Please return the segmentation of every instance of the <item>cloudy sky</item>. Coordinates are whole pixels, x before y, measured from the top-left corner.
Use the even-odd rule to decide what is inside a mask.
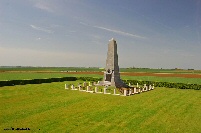
[[[72,66],[85,67],[104,67],[106,62],[107,49],[108,41],[114,37],[118,45],[119,67],[130,67],[169,68],[180,68],[189,69],[187,68],[201,69],[201,1],[199,0],[0,0],[0,66],[10,66],[14,65],[31,66],[59,66],[68,67]]]

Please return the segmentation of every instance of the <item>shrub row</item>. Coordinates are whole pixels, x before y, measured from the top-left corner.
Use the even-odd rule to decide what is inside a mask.
[[[132,85],[136,85],[138,83],[140,85],[145,85],[143,84],[149,85],[153,85],[153,83],[155,87],[162,87],[173,88],[184,89],[188,89],[201,90],[201,85],[197,84],[193,84],[179,83],[162,82],[154,81],[147,81],[131,80],[123,80],[124,82],[128,84],[129,83],[134,84]],[[102,78],[86,77],[77,77],[78,80],[87,81],[93,81],[97,82],[98,81],[102,81]]]
[[[201,85],[197,84],[193,84],[179,83],[162,82],[152,81],[146,81],[130,80],[123,80],[124,82],[128,84],[129,83],[134,84],[132,85],[136,85],[138,83],[140,85],[145,85],[143,84],[149,85],[153,85],[153,83],[155,87],[162,87],[173,88],[184,89],[188,89],[201,90]]]
[[[37,79],[30,79],[18,80],[0,81],[0,87],[5,86],[23,85],[28,84],[35,84],[48,83],[55,82],[72,81],[80,80],[83,81],[93,81],[95,82],[103,80],[101,79],[103,78],[86,77],[60,77],[58,78]],[[201,90],[201,85],[197,84],[193,84],[179,83],[161,82],[153,81],[148,81],[130,80],[122,80],[126,83],[132,83],[130,84],[136,85],[138,83],[140,85],[145,85],[143,84],[149,85],[153,85],[153,83],[155,87],[162,87],[173,88],[184,89],[188,89]]]
[[[0,81],[0,87],[5,86],[10,86],[19,85],[32,84],[36,84],[47,83],[56,82],[71,81],[75,81],[78,79],[75,77],[63,77],[59,78],[55,78],[39,79],[30,79],[16,80]]]
[[[57,78],[53,78],[39,79],[28,79],[18,80],[14,80],[0,81],[0,87],[5,86],[23,85],[30,84],[36,84],[47,83],[56,82],[71,81],[81,80],[84,81],[92,81],[96,82],[102,80],[101,78],[85,77],[61,77]]]
[[[98,78],[90,77],[77,77],[77,80],[88,81],[94,81],[95,82],[102,81],[102,78]]]

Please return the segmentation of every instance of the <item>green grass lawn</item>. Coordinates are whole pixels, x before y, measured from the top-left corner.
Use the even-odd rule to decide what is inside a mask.
[[[18,128],[29,127],[31,132],[83,132],[141,132],[145,133],[156,132],[172,132],[182,132],[197,133],[201,131],[200,122],[201,124],[201,91],[161,88],[157,88],[151,91],[126,97],[100,94],[94,94],[83,92],[68,90],[64,89],[64,83],[72,83],[76,84],[80,81],[74,82],[61,82],[46,84],[25,85],[8,87],[0,87],[0,132],[4,132],[4,129],[13,127]]]

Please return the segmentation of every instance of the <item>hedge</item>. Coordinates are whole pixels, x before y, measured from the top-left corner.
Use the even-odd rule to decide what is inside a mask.
[[[143,84],[149,85],[153,85],[153,83],[155,87],[162,87],[171,88],[184,89],[188,89],[201,90],[201,85],[197,84],[193,84],[179,83],[162,82],[154,81],[147,81],[131,80],[123,80],[124,82],[128,84],[129,83],[134,84],[132,85],[136,85],[138,83],[140,85],[145,85]]]
[[[0,87],[5,86],[10,86],[19,85],[34,84],[48,83],[55,82],[71,81],[75,81],[78,79],[75,77],[63,77],[59,78],[54,78],[38,79],[30,79],[16,80],[12,80],[0,81]]]
[[[48,83],[55,82],[72,81],[80,80],[83,81],[92,81],[96,82],[98,81],[102,81],[102,78],[88,77],[57,77],[59,78],[55,78],[37,79],[32,79],[16,80],[12,80],[0,81],[0,87],[5,86],[23,85],[30,84],[35,84]],[[161,82],[155,81],[149,81],[131,80],[123,80],[126,84],[130,83],[134,85],[136,85],[138,83],[140,85],[145,85],[143,84],[149,85],[153,85],[153,83],[155,87],[160,87],[173,88],[184,89],[188,89],[201,90],[201,85],[197,84],[193,84],[179,83]]]
[[[88,81],[94,81],[95,82],[102,81],[102,78],[98,78],[90,77],[77,77],[77,80]]]

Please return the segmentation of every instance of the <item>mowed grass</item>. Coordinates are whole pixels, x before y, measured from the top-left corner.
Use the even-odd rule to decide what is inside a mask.
[[[64,84],[66,83],[71,84],[72,83],[76,85],[79,81],[74,82],[61,82],[46,84],[27,85],[7,87],[0,87],[0,132],[4,132],[4,129],[13,127],[16,128],[30,128],[32,132],[108,132],[141,132],[145,133],[156,132],[182,132],[197,133],[201,131],[201,91],[163,88],[155,88],[155,90],[127,97],[99,94],[94,94],[64,89]]]

